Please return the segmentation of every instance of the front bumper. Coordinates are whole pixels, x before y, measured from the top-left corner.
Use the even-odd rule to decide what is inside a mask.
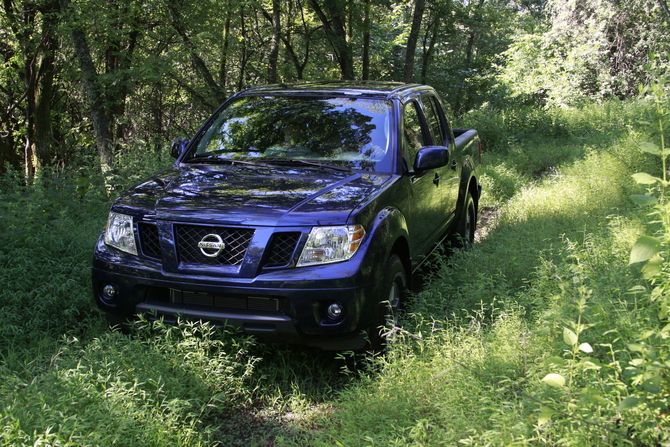
[[[176,322],[177,318],[193,321],[207,321],[217,326],[235,327],[266,342],[290,343],[319,347],[326,350],[361,350],[366,344],[365,330],[372,319],[372,309],[365,305],[365,297],[378,296],[374,284],[356,285],[356,270],[342,264],[279,271],[253,278],[218,277],[177,275],[108,263],[96,258],[92,270],[92,277],[95,300],[99,308],[107,313],[129,318],[140,313],[151,319],[163,318],[167,322]],[[330,320],[326,312],[327,306],[335,302],[341,304],[345,310],[343,317],[337,321]],[[114,286],[114,297],[105,296],[103,290],[106,285]]]

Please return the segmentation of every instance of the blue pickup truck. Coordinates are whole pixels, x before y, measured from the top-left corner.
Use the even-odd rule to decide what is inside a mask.
[[[384,343],[384,326],[393,321],[395,311],[412,286],[412,274],[434,249],[447,241],[461,245],[473,243],[480,192],[476,169],[481,162],[481,145],[476,130],[451,129],[439,96],[431,87],[416,84],[352,82],[324,82],[255,87],[233,95],[213,114],[191,140],[174,140],[171,150],[176,164],[124,193],[113,203],[106,226],[95,248],[92,272],[94,298],[113,325],[140,314],[170,322],[180,318],[236,327],[265,341],[303,344],[329,350],[379,349]]]

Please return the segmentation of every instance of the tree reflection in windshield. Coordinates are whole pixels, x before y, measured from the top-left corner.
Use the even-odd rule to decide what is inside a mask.
[[[198,143],[196,155],[215,155],[220,158],[242,160],[261,159],[293,159],[327,161],[355,169],[377,171],[390,171],[391,155],[389,150],[391,105],[387,101],[361,98],[260,97],[245,97],[234,102],[224,109]]]

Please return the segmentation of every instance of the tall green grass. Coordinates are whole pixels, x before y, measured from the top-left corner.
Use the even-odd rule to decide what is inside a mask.
[[[372,358],[355,373],[331,353],[259,344],[241,334],[199,326],[138,322],[128,335],[108,331],[90,296],[90,262],[93,246],[105,220],[111,199],[101,178],[88,169],[47,173],[28,187],[18,173],[0,178],[0,427],[0,445],[154,445],[328,445],[359,446],[418,445],[649,445],[668,442],[664,410],[643,405],[621,406],[622,401],[644,392],[645,383],[636,384],[629,366],[638,357],[628,346],[639,342],[641,328],[658,321],[658,310],[648,299],[648,286],[636,266],[628,267],[628,253],[635,238],[645,232],[647,216],[630,202],[627,195],[640,190],[629,178],[632,171],[659,171],[656,161],[637,150],[639,142],[653,137],[637,124],[645,104],[613,103],[572,110],[480,110],[463,118],[463,127],[478,127],[485,140],[484,195],[479,205],[489,213],[500,213],[474,250],[436,259],[429,283],[408,301],[407,311],[386,355]],[[116,178],[121,188],[170,162],[147,153],[134,158],[127,153]],[[549,379],[559,375],[566,381],[563,385]]]
[[[630,175],[642,166],[652,167],[654,161],[639,151],[639,142],[648,136],[636,125],[644,106],[617,104],[599,109],[594,107],[581,111],[555,111],[548,137],[513,141],[523,150],[503,150],[494,144],[493,160],[504,162],[486,168],[484,181],[494,192],[483,198],[484,206],[498,207],[502,213],[484,240],[471,251],[441,260],[430,284],[412,299],[403,327],[410,334],[398,337],[390,355],[379,360],[379,369],[342,393],[337,408],[322,422],[325,428],[294,444],[363,446],[374,445],[651,445],[668,441],[664,409],[641,406],[627,407],[628,397],[638,394],[638,386],[630,372],[634,355],[629,346],[640,338],[640,328],[656,318],[657,307],[645,305],[639,267],[628,267],[628,255],[633,242],[644,230],[645,213],[634,206],[628,196],[638,190]],[[526,164],[542,174],[534,176],[518,168]],[[552,161],[551,147],[561,147]],[[566,383],[551,380],[559,375]],[[551,142],[560,135],[562,142]]]

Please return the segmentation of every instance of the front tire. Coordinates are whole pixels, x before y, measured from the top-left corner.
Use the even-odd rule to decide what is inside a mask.
[[[382,283],[382,290],[379,303],[376,308],[372,323],[368,331],[370,343],[370,348],[374,351],[381,351],[385,349],[387,344],[386,333],[398,324],[398,311],[406,296],[407,290],[407,278],[405,269],[401,259],[398,255],[392,254],[389,258],[386,265]]]

